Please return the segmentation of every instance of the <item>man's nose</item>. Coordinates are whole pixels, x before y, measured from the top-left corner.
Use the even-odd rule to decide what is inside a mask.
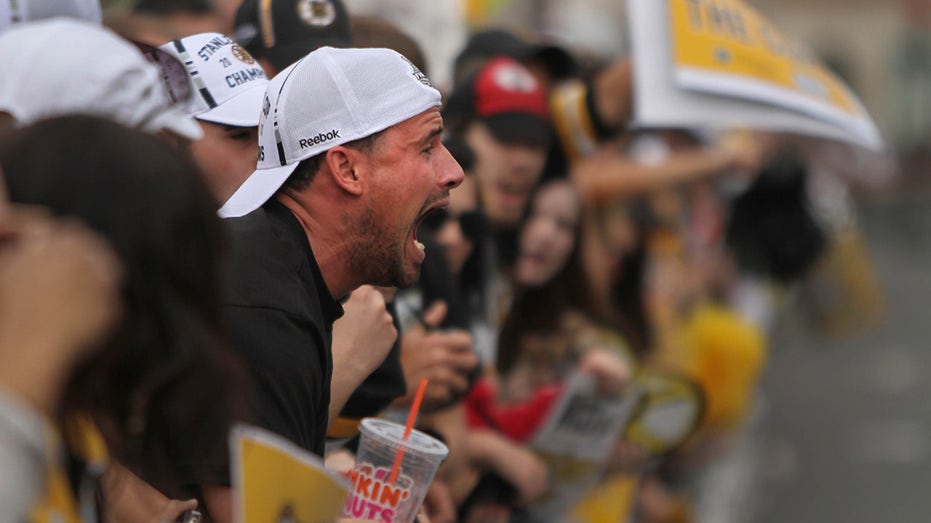
[[[442,156],[440,168],[439,179],[440,185],[447,189],[452,189],[459,186],[464,181],[464,171],[445,146],[441,146],[442,150]]]

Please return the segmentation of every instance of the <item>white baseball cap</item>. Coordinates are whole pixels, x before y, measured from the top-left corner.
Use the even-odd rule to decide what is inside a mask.
[[[68,17],[81,19],[100,24],[102,20],[102,10],[99,0],[0,0],[0,31],[12,25],[29,21],[33,21],[57,17]]]
[[[231,39],[219,33],[200,33],[164,44],[160,48],[181,60],[187,69],[193,94],[185,105],[186,112],[200,120],[241,127],[257,127],[268,79],[263,69],[245,49]]]
[[[4,57],[4,73],[0,78],[0,111],[9,113],[21,124],[28,124],[41,119],[68,114],[88,114],[111,119],[127,126],[150,132],[169,130],[189,139],[199,139],[203,134],[199,124],[174,104],[161,80],[159,68],[147,61],[137,48],[108,29],[85,21],[65,18],[57,18],[18,25],[0,34],[0,56]]]
[[[356,49],[339,49],[325,46],[312,52],[274,77],[267,88],[259,124],[259,158],[257,169],[219,210],[221,217],[243,216],[260,207],[277,192],[300,162],[342,144],[369,136],[413,117],[427,110],[441,105],[441,96],[422,72],[408,60],[393,50],[376,48]]]

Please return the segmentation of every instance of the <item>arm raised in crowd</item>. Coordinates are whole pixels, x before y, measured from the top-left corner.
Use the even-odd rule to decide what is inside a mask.
[[[620,128],[629,121],[632,113],[633,97],[633,65],[630,57],[624,57],[616,61],[600,72],[593,80],[594,107],[602,123],[606,126],[612,128]]]
[[[518,494],[517,505],[524,505],[536,499],[545,492],[549,481],[549,471],[545,462],[526,446],[513,442],[496,431],[479,429],[470,431],[467,436],[467,446],[470,457],[475,465],[498,474],[514,486]]]
[[[352,292],[347,302],[343,304],[344,315],[334,323],[332,348],[333,360],[333,370],[329,411],[329,419],[334,421],[353,392],[382,362],[390,350],[398,335],[390,314],[387,310],[385,296],[373,286],[365,285]]]
[[[637,196],[661,189],[726,173],[730,170],[755,174],[761,165],[763,149],[755,139],[741,135],[734,135],[726,138],[713,147],[693,147],[671,152],[664,158],[655,162],[639,161],[611,146],[605,147],[594,155],[579,160],[571,167],[571,176],[582,194],[589,202],[604,203]]]

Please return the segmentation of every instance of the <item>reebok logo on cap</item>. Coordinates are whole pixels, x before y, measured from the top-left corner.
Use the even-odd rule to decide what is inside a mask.
[[[441,105],[441,96],[424,75],[399,53],[385,48],[362,48],[340,49],[325,46],[312,52],[285,69],[271,80],[267,88],[259,126],[259,159],[256,170],[218,211],[222,217],[242,216],[258,208],[275,195],[301,161],[326,152],[334,147],[372,135]]]
[[[326,133],[320,133],[311,138],[303,138],[299,139],[299,145],[302,149],[323,143],[340,137],[339,130],[334,129]]]

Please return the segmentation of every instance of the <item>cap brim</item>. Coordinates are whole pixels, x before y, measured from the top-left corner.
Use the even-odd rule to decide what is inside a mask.
[[[504,113],[481,118],[482,122],[486,125],[493,136],[498,140],[505,143],[547,147],[552,141],[550,130],[548,124],[538,116],[527,113]]]
[[[300,163],[296,163],[268,169],[257,169],[223,205],[218,212],[219,216],[223,218],[230,218],[243,216],[259,208],[277,192]]]
[[[169,130],[187,139],[194,141],[201,139],[203,136],[203,130],[198,122],[179,108],[175,107],[171,107],[151,118],[142,129],[148,132],[156,132],[160,130]]]
[[[212,109],[196,115],[197,119],[209,122],[238,127],[258,127],[262,104],[266,90],[267,82],[260,82],[250,86],[241,93]]]

